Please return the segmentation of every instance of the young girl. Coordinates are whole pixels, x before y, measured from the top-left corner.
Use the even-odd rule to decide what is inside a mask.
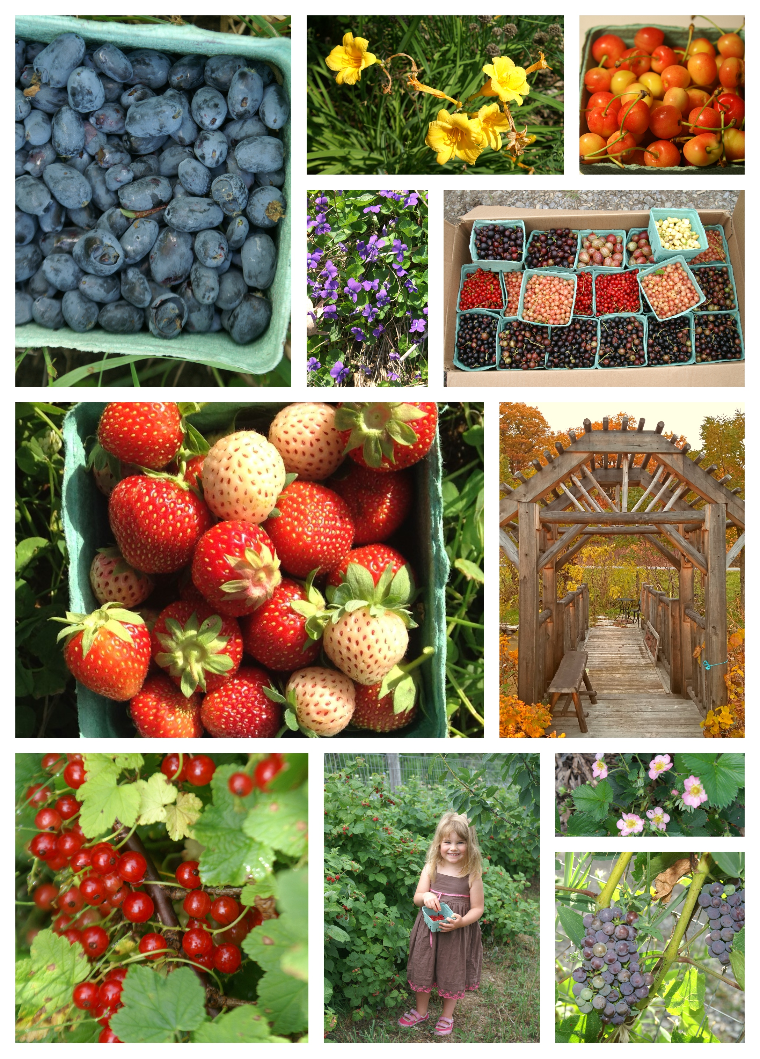
[[[482,947],[479,920],[484,910],[481,856],[475,831],[464,816],[451,811],[444,814],[437,826],[414,897],[416,907],[424,906],[432,913],[440,913],[441,898],[454,913],[451,919],[439,923],[441,933],[430,931],[420,910],[411,933],[407,976],[410,987],[416,994],[416,1006],[398,1020],[400,1026],[412,1026],[427,1020],[430,991],[435,988],[443,999],[443,1010],[434,1030],[437,1036],[452,1034],[454,1009],[458,999],[479,986],[482,962]]]

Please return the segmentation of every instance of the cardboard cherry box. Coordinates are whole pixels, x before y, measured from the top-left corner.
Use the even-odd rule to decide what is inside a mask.
[[[534,387],[604,387],[612,384],[609,372],[592,368],[577,368],[560,372],[548,370],[459,370],[454,363],[457,311],[462,266],[470,263],[470,235],[475,221],[524,220],[527,238],[532,231],[563,227],[579,230],[647,229],[649,219],[649,210],[622,211],[510,209],[481,205],[460,218],[457,226],[444,219],[444,364],[445,384],[449,387]],[[701,364],[659,365],[617,369],[614,374],[614,386],[678,386],[721,387],[744,385],[744,360]],[[742,334],[747,342],[744,300],[744,193],[741,192],[733,213],[719,209],[697,211],[704,226],[717,226],[722,229],[732,267]]]
[[[411,563],[422,591],[415,604],[416,629],[410,631],[409,659],[416,658],[426,646],[433,646],[436,654],[420,668],[419,711],[412,724],[391,736],[445,738],[447,730],[445,700],[446,625],[445,592],[449,566],[443,539],[440,446],[438,432],[428,455],[412,467],[415,487],[415,502],[408,520],[387,543],[397,546]],[[88,613],[98,606],[90,587],[89,568],[97,549],[113,542],[107,515],[107,500],[96,487],[92,473],[86,468],[87,454],[106,402],[79,402],[66,414],[63,427],[65,457],[62,512],[69,563],[69,609],[76,613]],[[236,429],[254,429],[266,435],[272,419],[287,402],[213,402],[188,418],[202,434],[230,433]],[[96,694],[77,683],[77,699],[80,734],[86,738],[122,738],[136,735],[124,703],[118,703]],[[354,730],[342,733],[345,737],[372,738],[376,733]],[[145,605],[152,606],[150,596]]]

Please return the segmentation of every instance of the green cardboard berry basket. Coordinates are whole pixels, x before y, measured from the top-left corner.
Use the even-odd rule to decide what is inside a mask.
[[[598,370],[617,370],[621,368],[631,368],[635,370],[646,367],[648,363],[647,346],[648,324],[648,320],[647,316],[643,314],[625,313],[608,314],[600,319],[599,336],[595,366]],[[611,323],[614,319],[631,317],[641,322],[643,326],[643,345],[645,356],[645,361],[643,365],[605,365],[601,363],[602,323]]]
[[[493,271],[517,271],[523,269],[526,251],[526,234],[524,220],[504,220],[502,221],[475,221],[470,236],[469,249],[472,262]],[[519,261],[508,261],[478,258],[475,246],[475,233],[478,228],[487,227],[491,225],[496,225],[500,227],[516,227],[521,229],[523,234],[523,244],[522,255]]]
[[[706,233],[711,230],[715,230],[721,232],[722,247],[725,257],[725,261],[721,261],[717,258],[710,261],[698,262],[692,261],[692,268],[702,264],[721,264],[730,263],[730,254],[724,230],[722,225],[704,225]]]
[[[581,230],[578,235],[578,248],[575,266],[576,270],[580,270],[584,267],[589,268],[594,268],[600,271],[615,273],[621,272],[627,267],[628,261],[628,255],[626,247],[627,240],[625,231],[608,228],[599,228],[591,230]],[[588,236],[593,233],[608,232],[622,237],[623,253],[623,260],[620,266],[591,265],[583,266],[578,257],[582,249],[582,242],[584,237]]]
[[[607,32],[620,37],[629,48],[633,46],[636,33],[641,29],[650,26],[662,30],[665,36],[664,43],[672,47],[685,48],[689,33],[688,27],[661,25],[653,22],[627,25],[598,25],[588,30],[584,41],[579,74],[580,136],[587,131],[584,116],[591,93],[584,85],[585,73],[597,64],[593,58],[591,49],[595,40]],[[717,164],[705,167],[688,166],[658,167],[627,163],[621,168],[612,161],[599,161],[590,165],[579,162],[579,171],[586,176],[614,176],[646,175],[657,178],[666,174],[690,177],[709,177],[742,176],[746,173],[744,164],[730,163],[724,168]],[[696,27],[694,36],[709,39],[714,45],[722,32],[710,25]],[[727,31],[736,32],[744,41],[746,33],[743,29]]]
[[[544,357],[544,363],[534,368],[529,369],[502,365],[501,350],[499,339],[500,334],[506,329],[505,325],[519,319],[517,316],[509,316],[501,315],[496,337],[497,345],[497,371],[508,372],[513,370],[528,371],[535,371],[544,370],[546,365],[546,354]],[[533,326],[548,327],[549,338],[551,335],[551,326],[536,324]],[[533,323],[529,321],[519,321],[531,324]]]
[[[572,266],[561,266],[557,265],[547,266],[531,266],[530,271],[574,271],[577,266],[577,259],[580,243],[578,230],[569,229],[576,237],[576,255]],[[528,270],[527,261],[527,254],[531,243],[542,234],[545,234],[543,229],[534,229],[529,238],[526,246],[525,261],[526,263],[524,267]]]
[[[639,270],[637,280],[642,301],[645,297],[652,313],[658,320],[673,319],[688,312],[695,312],[706,299],[695,279],[694,275],[686,261],[680,256],[670,258],[666,261]],[[672,264],[680,264],[686,274],[699,297],[698,302],[693,306],[669,317],[663,318],[656,312],[646,296],[646,292],[641,283],[642,278]]]
[[[732,310],[725,312],[717,312],[709,315],[720,316],[730,316],[735,319],[739,336],[741,340],[742,345],[740,358],[723,358],[707,361],[696,361],[696,341],[694,344],[695,365],[700,366],[706,364],[710,364],[732,362],[740,362],[745,360],[745,347],[740,314],[738,310]],[[692,313],[693,319],[693,330],[698,326],[704,323],[704,316],[695,316]]]
[[[66,327],[53,331],[31,322],[15,328],[15,347],[45,347],[53,345],[87,352],[172,358],[244,373],[262,374],[272,370],[281,360],[290,317],[291,286],[290,265],[291,221],[289,208],[277,228],[269,230],[278,246],[278,260],[273,283],[266,293],[272,304],[272,317],[267,331],[247,346],[237,345],[225,331],[207,334],[183,333],[174,340],[160,340],[147,331],[128,335],[112,334],[98,327],[86,333],[77,333]],[[17,15],[15,22],[16,36],[24,40],[49,42],[63,32],[76,32],[89,44],[108,42],[125,49],[147,48],[178,54],[234,54],[270,63],[280,72],[288,95],[291,99],[291,42],[285,38],[268,39],[204,30],[192,25],[143,25],[95,21],[65,16]],[[289,121],[281,131],[285,152],[285,184],[282,190],[287,205],[291,202],[290,174],[291,125]]]
[[[730,263],[716,262],[690,266],[695,277],[698,281],[700,271],[710,268],[713,269],[725,270],[732,288],[734,304],[733,308],[729,310],[711,310],[704,307],[707,301],[696,307],[694,311],[698,313],[724,311],[734,311],[738,309],[738,300],[732,267]]]
[[[506,307],[507,302],[505,289],[501,270],[487,268],[488,262],[478,262],[473,264],[466,264],[461,267],[460,284],[457,300],[457,311],[466,312],[471,310],[460,310],[459,306],[462,290],[467,276],[473,274],[479,270],[493,272],[497,275],[502,301],[501,309],[487,309],[483,307],[484,311],[499,312],[503,311]],[[472,307],[475,309],[482,307]]]
[[[552,268],[542,268],[525,270],[520,295],[518,310],[518,319],[524,322],[543,327],[558,326],[568,326],[572,319],[574,308],[577,284],[577,272]],[[568,324],[562,325],[551,325],[532,320],[526,320],[523,315],[525,291],[530,278],[535,275],[547,275],[545,274],[555,275],[567,282],[572,282],[573,290],[573,299]],[[605,272],[613,270],[604,269]]]
[[[413,466],[417,501],[406,525],[399,531],[404,535],[399,547],[410,562],[421,585],[419,628],[411,631],[409,658],[417,657],[425,646],[435,647],[435,655],[420,668],[420,710],[414,722],[397,734],[411,738],[444,738],[447,731],[445,699],[446,629],[445,590],[450,568],[443,540],[440,443],[437,434],[428,456]],[[106,498],[99,492],[86,465],[89,441],[93,439],[105,402],[79,402],[66,415],[63,426],[65,460],[62,497],[62,514],[69,564],[70,609],[75,612],[89,612],[98,606],[89,585],[89,569],[97,548],[113,542],[108,522]],[[257,429],[266,435],[270,421],[286,402],[212,402],[188,418],[202,433],[227,433],[235,429]],[[136,736],[124,703],[115,703],[77,684],[77,695],[80,735],[86,738],[120,738]],[[373,737],[374,733],[353,731],[347,737]]]
[[[651,208],[647,231],[654,254],[655,263],[662,263],[671,260],[675,257],[682,257],[685,261],[690,261],[708,248],[706,233],[697,210],[690,208]],[[656,221],[670,218],[687,219],[690,223],[692,229],[699,238],[699,247],[695,249],[668,250],[663,248],[656,225]]]
[[[691,346],[691,357],[686,361],[668,365],[667,366],[676,368],[694,365],[696,359],[695,342],[695,318],[693,313],[687,313]],[[646,341],[647,363],[650,367],[656,365],[650,365],[649,356],[649,345],[651,340],[656,337],[656,326],[665,324],[669,321],[659,321],[654,314],[646,314],[647,327],[646,330]],[[672,319],[679,319],[677,316]]]
[[[464,310],[456,313],[455,347],[454,364],[460,370],[469,372],[486,371],[495,370],[499,358],[498,335],[498,326],[495,338],[495,346],[496,360],[494,364],[481,367],[467,367],[460,360],[458,355],[457,342],[461,317],[472,315],[478,313],[489,316],[498,320],[501,318],[501,314],[493,310],[481,309]]]

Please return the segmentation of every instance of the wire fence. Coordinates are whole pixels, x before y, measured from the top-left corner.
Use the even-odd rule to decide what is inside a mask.
[[[346,754],[328,752],[324,756],[324,773],[334,773],[350,768],[355,775],[366,781],[373,775],[384,775],[393,790],[396,786],[404,785],[411,779],[416,779],[425,787],[439,787],[452,779],[451,772],[440,755],[422,754],[380,754],[376,753]],[[496,764],[488,759],[491,755],[458,753],[446,756],[452,769],[463,768],[473,771],[486,767],[486,779],[491,782],[500,782],[500,773]]]

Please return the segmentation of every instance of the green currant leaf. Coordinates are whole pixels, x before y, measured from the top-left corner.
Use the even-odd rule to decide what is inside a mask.
[[[178,1034],[198,1029],[206,1021],[205,992],[196,974],[188,967],[181,967],[166,977],[147,967],[132,966],[124,981],[121,999],[124,1005],[111,1017],[111,1027],[123,1043],[172,1043],[178,1041]]]
[[[54,1012],[71,1001],[71,994],[74,986],[89,976],[89,963],[80,946],[71,946],[66,939],[55,934],[50,930],[41,930],[31,943],[31,959],[18,962],[17,970],[16,1004],[20,1005],[19,1018],[35,1016],[40,1019],[52,1016]]]
[[[285,1038],[272,1036],[269,1025],[256,1004],[234,1009],[211,1020],[206,1021],[192,1036],[193,1043],[211,1044],[240,1043],[291,1043]]]
[[[299,857],[306,852],[306,838],[308,827],[308,810],[305,788],[281,793],[261,801],[248,813],[243,823],[243,831],[252,838],[290,856]]]
[[[177,789],[160,771],[150,776],[148,780],[139,780],[135,785],[140,793],[139,824],[144,825],[165,821],[167,814],[167,806],[175,802],[177,795]]]

